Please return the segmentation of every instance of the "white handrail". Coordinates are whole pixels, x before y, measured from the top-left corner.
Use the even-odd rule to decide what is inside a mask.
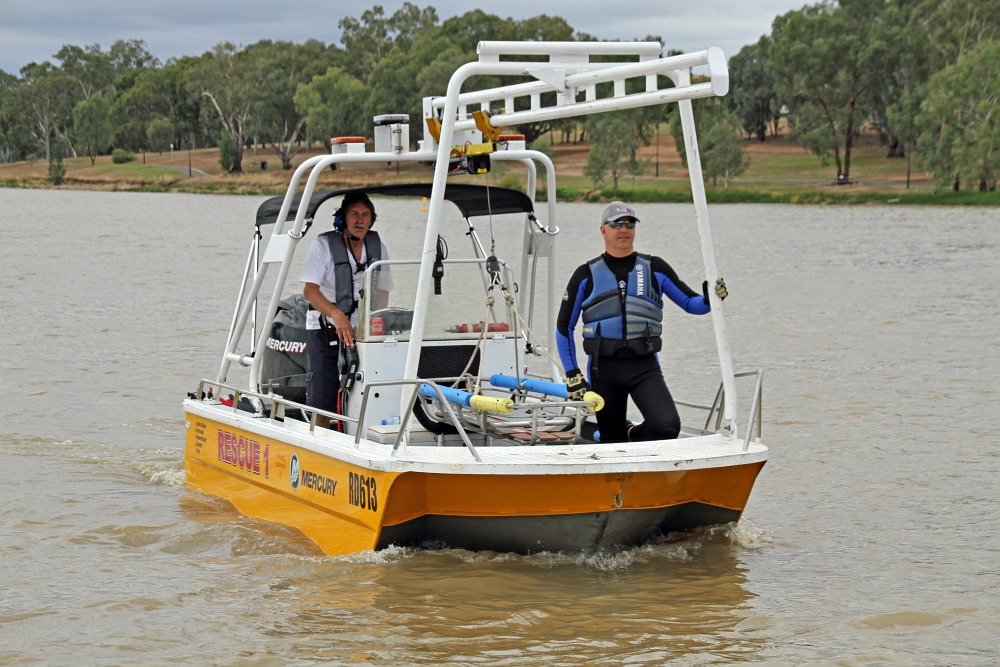
[[[476,93],[475,101],[485,104],[493,100],[509,100],[510,95],[530,89],[531,109],[500,113],[488,120],[495,127],[573,117],[607,111],[628,109],[670,102],[679,102],[692,187],[706,276],[713,285],[718,277],[690,99],[726,94],[729,86],[728,71],[723,52],[714,47],[702,52],[625,64],[544,62],[501,61],[505,46],[514,49],[516,55],[523,48],[503,43],[480,43],[481,60],[459,67],[450,79],[443,105],[437,100],[425,100],[424,113],[430,115],[440,108],[440,129],[432,192],[412,326],[413,330],[404,373],[404,378],[415,378],[431,280],[432,263],[443,203],[451,149],[457,132],[477,127],[466,108],[472,97],[462,95],[462,86],[472,76],[533,76],[537,82],[499,87]],[[730,423],[730,436],[736,438],[736,401],[732,363],[720,300],[710,291],[713,321],[723,385],[727,388],[725,414]],[[606,98],[576,101],[576,89],[614,81],[614,96]],[[567,56],[568,43],[537,44],[530,46],[532,55]],[[707,65],[716,83],[691,84],[691,67]],[[622,81],[639,76],[646,76],[647,91],[628,94]],[[654,91],[656,74],[667,76],[675,83],[675,88]],[[574,55],[590,53],[586,46],[593,44],[598,55],[608,44],[580,43],[573,46]],[[557,92],[556,105],[542,107],[541,92]],[[403,405],[412,397],[404,394]]]

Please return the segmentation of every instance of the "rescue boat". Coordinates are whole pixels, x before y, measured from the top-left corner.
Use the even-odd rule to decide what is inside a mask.
[[[559,234],[554,164],[544,153],[527,148],[522,136],[500,133],[516,125],[676,103],[682,123],[706,278],[718,277],[690,100],[728,92],[728,67],[719,48],[663,58],[660,43],[481,42],[477,59],[455,70],[444,96],[423,99],[424,138],[411,150],[407,115],[376,116],[373,151],[362,138],[334,139],[330,154],[310,158],[295,170],[285,195],[263,202],[253,223],[251,247],[218,374],[200,381],[185,401],[185,474],[189,488],[227,500],[243,515],[295,527],[328,555],[410,545],[518,552],[587,550],[641,544],[671,532],[739,520],[769,451],[761,439],[762,372],[734,372],[721,303],[713,293],[711,315],[721,377],[717,393],[702,402],[677,401],[700,415],[675,441],[601,442],[593,423],[603,398],[593,394],[570,401],[553,349],[557,303],[554,265]],[[334,164],[398,162],[434,163],[433,182],[363,188],[376,202],[385,197],[426,198],[426,229],[421,253],[405,258],[400,250],[365,269],[354,353],[344,347],[340,361],[343,401],[337,412],[316,411],[305,405],[304,303],[286,283],[295,253],[326,201],[333,205],[350,190],[317,190],[318,176]],[[483,174],[501,160],[523,165],[524,190],[448,180],[451,174]],[[480,240],[474,221],[484,219],[516,229],[496,234],[521,239],[519,262],[509,262]],[[461,258],[442,241],[442,221],[461,219],[471,249]],[[394,282],[389,306],[376,310],[367,297],[379,272],[389,269]],[[538,166],[545,171],[547,202],[536,208]],[[737,382],[752,387],[750,406],[737,407]],[[505,82],[494,88],[464,90],[471,79]],[[319,413],[331,418],[329,429],[316,425]],[[536,294],[548,307],[535,317]],[[445,216],[445,207],[456,207],[460,215]],[[693,82],[692,68],[708,71]]]

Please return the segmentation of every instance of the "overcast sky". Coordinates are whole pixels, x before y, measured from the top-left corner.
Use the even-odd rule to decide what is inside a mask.
[[[276,0],[1,0],[0,5],[0,68],[15,75],[28,63],[49,60],[65,44],[84,46],[99,44],[104,52],[118,39],[143,39],[148,50],[163,63],[172,57],[199,55],[226,40],[244,47],[263,39],[301,43],[309,39],[340,45],[339,21],[345,16],[358,17],[367,9],[379,3],[388,16],[401,7],[404,0],[293,0],[287,3]],[[801,0],[635,0],[594,2],[590,0],[508,0],[483,4],[484,11],[505,18],[523,19],[544,14],[564,17],[573,29],[608,40],[633,40],[658,34],[667,48],[690,52],[720,46],[728,58],[769,31],[774,17],[810,4]],[[471,11],[475,3],[441,0],[433,1],[413,0],[415,5],[435,7],[440,20]]]

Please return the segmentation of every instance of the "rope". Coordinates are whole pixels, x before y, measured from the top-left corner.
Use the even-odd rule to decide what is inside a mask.
[[[484,343],[489,326],[489,319],[491,310],[494,304],[494,296],[488,296],[486,302],[486,310],[482,322],[483,326],[476,344],[477,350],[483,351],[479,354],[480,360],[480,367],[485,354],[485,347]],[[468,385],[468,378],[474,378],[473,389],[469,391],[475,394],[479,393],[481,386],[481,379],[478,374],[473,376],[469,371],[477,355],[474,352],[470,357],[466,365],[452,386],[452,388],[456,388],[464,377]]]
[[[510,295],[506,288],[502,288],[506,296],[505,297],[507,303],[513,312],[518,323],[525,329],[529,336],[529,339],[541,340],[531,328],[528,322],[524,319],[516,305],[516,301],[512,295]],[[545,346],[547,358],[553,363],[554,367],[558,367],[562,364],[551,352],[551,346]]]
[[[490,180],[488,173],[485,178],[486,182],[487,205],[489,213],[489,224],[491,241],[490,254],[495,256],[495,248],[496,244],[493,226]]]
[[[504,284],[500,276],[499,262],[496,256],[496,241],[494,232],[489,173],[485,175],[490,236],[490,255],[487,259],[487,268],[491,277],[485,304],[485,313],[482,322],[482,330],[475,346],[480,352],[480,366],[482,366],[486,348],[484,344],[489,329],[490,317],[496,299],[491,293],[494,287],[498,287],[503,295],[505,304],[515,316],[515,324],[521,326],[528,333],[529,339],[541,340],[534,332],[517,307],[516,300]],[[464,379],[468,390],[475,394],[479,394],[481,387],[481,379],[478,373],[474,376],[469,372],[476,357],[475,352],[451,387],[456,388]],[[551,346],[546,346],[546,354],[554,367],[559,368],[559,362],[551,353]],[[519,346],[515,346],[515,370],[521,369]],[[472,386],[469,390],[470,379]]]

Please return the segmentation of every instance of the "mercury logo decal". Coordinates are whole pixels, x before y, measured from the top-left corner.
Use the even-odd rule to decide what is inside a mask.
[[[334,497],[336,491],[337,481],[331,478],[306,470],[301,470],[301,485],[305,488],[309,488]]]
[[[300,468],[299,461],[296,454],[293,454],[291,458],[289,469],[290,473],[290,483],[294,491],[298,489],[300,478]]]
[[[269,337],[265,345],[270,349],[281,352],[287,352],[299,354],[305,352],[306,348],[306,342],[280,341]]]

